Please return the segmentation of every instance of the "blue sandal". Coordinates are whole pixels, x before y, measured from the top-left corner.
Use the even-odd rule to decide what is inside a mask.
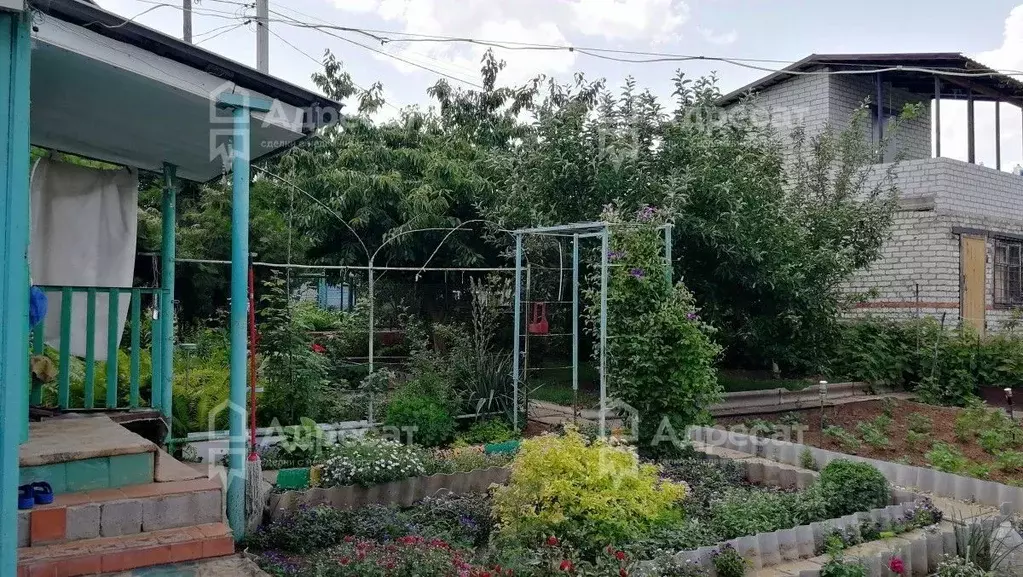
[[[54,496],[52,488],[50,484],[46,482],[37,482],[32,484],[35,504],[45,505],[48,504],[52,504],[54,500]]]
[[[18,502],[18,506],[19,510],[32,509],[35,503],[34,489],[32,485],[24,485],[19,487]]]

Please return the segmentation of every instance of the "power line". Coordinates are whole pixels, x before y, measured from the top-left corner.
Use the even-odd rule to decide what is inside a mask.
[[[276,37],[284,43],[316,64],[322,66],[324,63],[303,50],[299,48],[276,32],[272,29],[268,29],[269,33]],[[383,103],[395,109],[397,111],[401,113],[402,109],[383,99]],[[364,92],[369,92],[369,90],[352,81],[352,84]]]
[[[251,21],[247,21],[237,24],[228,24],[211,29],[196,35],[195,38],[206,36],[203,39],[194,41],[194,45],[199,45],[215,38],[231,32],[241,27],[248,25]]]
[[[896,66],[874,67],[864,64],[862,69],[809,71],[789,70],[763,66],[758,64],[795,64],[791,61],[753,58],[676,54],[670,53],[613,49],[601,47],[545,44],[510,41],[498,41],[465,37],[446,36],[342,26],[326,23],[319,24],[302,21],[280,12],[270,11],[283,18],[269,20],[296,27],[313,29],[362,48],[438,75],[481,89],[480,85],[386,51],[360,43],[336,33],[345,32],[364,35],[383,44],[394,43],[429,42],[466,43],[509,50],[559,51],[576,52],[595,58],[631,64],[702,61],[723,63],[739,67],[770,73],[779,73],[796,76],[867,75],[890,72],[914,72],[952,77],[973,78],[1000,76],[1023,77],[1023,71],[990,69],[978,71],[971,71],[911,66]],[[225,19],[248,18],[239,14],[205,8],[198,10],[198,14]],[[229,0],[210,0],[249,9],[253,4]],[[153,0],[136,0],[141,2],[181,9],[183,7]],[[647,58],[623,58],[609,54],[640,56],[650,56]],[[291,9],[308,18],[316,18]],[[425,55],[415,54],[422,57],[433,59]]]

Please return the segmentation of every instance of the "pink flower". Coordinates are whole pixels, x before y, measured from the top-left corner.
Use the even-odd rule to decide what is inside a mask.
[[[892,557],[889,561],[888,566],[889,570],[896,574],[901,576],[905,574],[905,568],[904,563],[902,559],[898,557]]]
[[[557,546],[559,543],[558,539],[554,536],[552,534],[547,540],[547,545],[551,546],[552,547]]]
[[[564,572],[571,572],[574,568],[574,567],[571,561],[566,559],[566,560],[561,561],[559,569]]]

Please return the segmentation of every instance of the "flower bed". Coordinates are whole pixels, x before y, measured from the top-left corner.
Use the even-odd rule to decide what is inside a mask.
[[[641,462],[630,447],[590,441],[571,431],[563,435],[525,440],[501,487],[481,496],[447,496],[443,508],[431,499],[414,503],[415,493],[399,481],[367,488],[349,486],[346,491],[376,491],[375,498],[402,504],[388,507],[374,506],[342,510],[331,505],[279,507],[275,522],[263,529],[252,550],[270,552],[263,565],[276,575],[378,575],[396,577],[431,574],[456,576],[513,575],[540,577],[571,575],[594,577],[649,577],[727,575],[728,565],[758,569],[805,558],[823,566],[823,558],[816,557],[832,546],[855,547],[858,543],[899,535],[926,540],[931,534],[914,530],[940,521],[942,513],[910,492],[892,489],[878,470],[858,463],[836,461],[820,473],[741,455],[741,460],[690,458],[661,463]],[[360,498],[340,495],[337,507],[353,507]],[[434,562],[446,567],[431,573],[416,573],[414,567],[434,569]],[[274,563],[296,569],[290,573],[270,568]],[[471,509],[457,504],[470,499]]]
[[[981,407],[968,408],[942,407],[892,399],[825,408],[823,412],[818,408],[759,415],[756,419],[733,417],[717,419],[717,425],[724,428],[743,427],[752,434],[772,437],[779,426],[790,432],[798,427],[803,431],[801,442],[823,449],[876,459],[932,468],[943,472],[1009,483],[1023,481],[1023,429],[1000,410]]]

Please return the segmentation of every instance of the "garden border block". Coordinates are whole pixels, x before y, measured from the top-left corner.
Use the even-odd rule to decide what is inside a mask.
[[[870,464],[875,467],[894,485],[918,490],[938,496],[961,500],[973,500],[982,505],[1017,513],[1023,512],[1023,488],[937,471],[932,469],[861,457],[790,442],[756,437],[746,434],[708,427],[694,426],[688,430],[690,439],[716,448],[724,447],[747,456],[757,456],[798,467],[802,450],[809,449],[819,469],[832,461],[842,459]]]
[[[823,544],[826,534],[833,529],[858,531],[862,521],[871,520],[888,525],[895,519],[904,516],[907,510],[915,508],[922,496],[906,490],[893,488],[890,501],[891,505],[797,527],[739,537],[714,546],[677,552],[675,557],[681,561],[688,561],[704,568],[714,575],[713,563],[710,553],[719,546],[731,544],[755,571],[797,561],[813,559],[815,553]],[[694,442],[694,448],[711,459],[736,461],[744,465],[747,481],[788,489],[805,489],[815,482],[820,473],[804,469],[797,464],[779,463],[734,449]],[[925,541],[920,554],[925,561],[920,566],[929,565]],[[799,461],[799,453],[796,452],[792,460]],[[911,553],[907,545],[906,559]],[[871,543],[893,541],[890,539]]]
[[[347,509],[370,505],[396,505],[409,506],[427,497],[445,493],[457,495],[486,492],[492,484],[506,484],[512,471],[506,467],[493,467],[467,472],[408,478],[404,480],[365,487],[353,485],[341,487],[315,488],[304,491],[289,491],[271,494],[269,501],[270,516],[275,521],[304,506],[328,505],[334,508]]]

